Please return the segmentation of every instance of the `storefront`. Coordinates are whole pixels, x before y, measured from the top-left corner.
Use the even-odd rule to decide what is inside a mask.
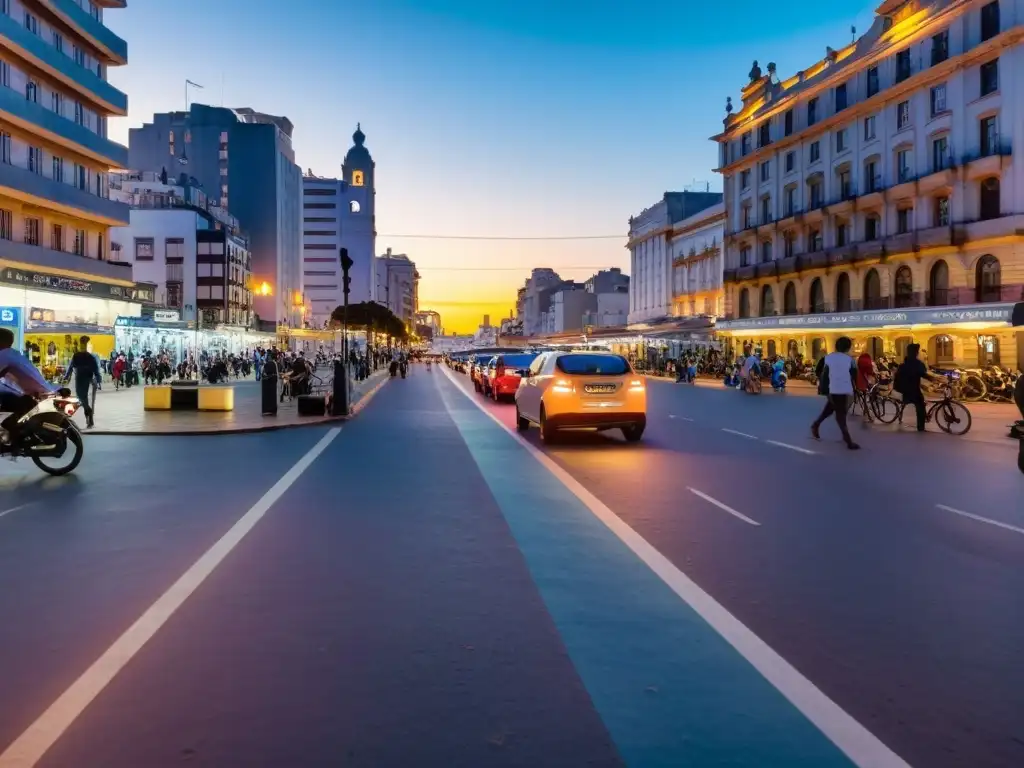
[[[152,314],[142,317],[118,317],[115,322],[115,347],[118,352],[131,353],[134,358],[139,359],[148,353],[155,354],[166,353],[174,367],[189,358],[198,359],[204,351],[210,356],[240,355],[251,351],[257,347],[270,347],[274,342],[274,334],[261,333],[238,327],[217,325],[210,328],[197,328],[195,322],[176,319],[181,316],[173,310],[155,310]]]
[[[89,350],[105,358],[114,347],[114,323],[118,316],[138,316],[141,312],[141,299],[136,288],[130,283],[121,284],[81,279],[4,266],[0,271],[0,316],[10,320],[0,320],[0,325],[14,329],[18,345],[42,371],[45,376],[51,379],[61,374],[78,347],[81,336],[90,336]]]
[[[866,351],[876,358],[883,355],[897,359],[903,359],[907,345],[917,343],[921,345],[922,355],[930,365],[969,368],[991,364],[1017,369],[1024,358],[1024,333],[1010,326],[1013,303],[950,307],[925,307],[894,310],[767,317],[719,321],[715,334],[724,341],[729,355],[740,353],[747,346],[761,350],[762,355],[815,360],[833,349],[836,339],[845,335],[853,340],[855,353]]]

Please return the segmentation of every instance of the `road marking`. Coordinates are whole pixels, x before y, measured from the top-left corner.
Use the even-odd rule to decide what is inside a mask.
[[[726,428],[722,428],[722,431],[728,433],[754,440],[759,440],[756,436],[746,433]]]
[[[271,508],[339,434],[341,428],[333,428],[291,468],[212,546],[154,603],[33,723],[0,755],[0,768],[32,768],[102,691],[159,630],[266,514]]]
[[[710,496],[702,492],[691,487],[686,487],[690,492],[728,513],[751,525],[760,527],[760,523],[748,517]]]
[[[766,438],[765,442],[776,446],[785,448],[799,452],[808,455],[816,455],[815,451],[775,440],[767,440]]]
[[[1019,527],[1006,523],[987,518],[941,504],[936,504],[937,508],[968,518],[995,526],[1001,528],[1019,533],[1024,534],[1024,528]]]
[[[36,502],[29,502],[24,504],[23,504],[0,512],[0,518],[12,513],[30,506]]]
[[[695,420],[688,417],[682,416],[678,416],[674,414],[669,414],[669,418],[674,419],[678,419],[689,422],[693,422]]]
[[[729,643],[809,720],[858,766],[877,768],[910,768],[906,762],[826,695],[654,547],[628,525],[553,459],[507,426],[456,382],[450,372],[444,371],[447,377],[463,395],[523,447],[567,488],[671,589]]]

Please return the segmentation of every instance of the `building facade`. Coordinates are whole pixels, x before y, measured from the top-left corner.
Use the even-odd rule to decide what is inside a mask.
[[[134,280],[155,286],[155,308],[167,310],[160,316],[209,327],[222,324],[247,329],[252,325],[251,259],[247,242],[236,218],[207,197],[201,189],[189,186],[164,183],[152,173],[114,175],[111,196],[130,205],[130,224],[110,230],[111,246],[119,261],[131,264]]]
[[[64,340],[84,333],[92,336],[94,351],[105,355],[113,345],[113,327],[118,316],[138,316],[141,307],[129,267],[110,260],[109,229],[128,222],[128,206],[108,198],[108,172],[127,163],[127,149],[107,138],[108,117],[127,115],[127,96],[107,82],[108,69],[127,64],[127,44],[105,25],[105,15],[113,5],[35,0],[9,0],[0,4],[0,240],[0,325],[14,331],[19,348],[31,345],[31,358],[45,370],[65,363],[73,351]]]
[[[375,266],[374,162],[364,145],[365,135],[357,128],[342,168],[342,179],[322,178],[307,174],[303,179],[302,213],[303,217],[302,290],[311,309],[310,326],[323,329],[330,320],[332,311],[343,304],[343,283],[340,265],[340,248],[345,246],[352,261],[349,303],[358,303],[376,299]]]
[[[705,316],[713,319],[724,314],[725,300],[723,281],[723,255],[722,250],[724,235],[725,203],[718,203],[673,225],[670,243],[673,279],[673,315],[680,317]]]
[[[302,300],[301,217],[302,180],[292,146],[292,125],[288,118],[263,114],[247,108],[231,109],[192,104],[188,111],[156,114],[151,122],[129,132],[129,167],[140,171],[165,172],[173,178],[182,172],[196,180],[209,197],[233,212],[248,236],[254,281],[269,285],[270,292],[255,294],[253,311],[267,329],[278,325],[302,327],[304,311]]]
[[[536,268],[531,271],[530,277],[526,280],[523,288],[517,294],[517,317],[522,323],[523,335],[532,336],[544,333],[548,310],[550,305],[550,294],[563,283],[562,278],[553,270],[549,268]]]
[[[629,323],[651,321],[671,315],[673,308],[673,271],[671,249],[671,238],[674,225],[721,201],[722,194],[707,192],[666,192],[661,200],[629,220],[629,239],[626,247],[630,250],[631,270]]]
[[[996,363],[1018,368],[1024,349],[1008,324],[1010,303],[1024,299],[1024,166],[1014,158],[1024,139],[1024,4],[1019,0],[888,0],[877,9],[873,26],[863,37],[782,81],[769,63],[765,74],[754,63],[739,112],[727,115],[724,132],[717,136],[726,198],[725,274],[727,318],[717,328],[738,347],[749,342],[771,353],[817,357],[841,334],[853,337],[856,349],[901,356],[910,341],[921,343],[931,365]]]
[[[419,310],[414,315],[414,327],[417,335],[428,341],[433,339],[434,337],[443,335],[443,328],[441,322],[441,317],[438,312],[430,310]]]
[[[394,315],[411,327],[418,308],[418,284],[420,276],[413,261],[406,254],[394,254],[389,247],[386,253],[376,258],[376,302],[388,307]]]

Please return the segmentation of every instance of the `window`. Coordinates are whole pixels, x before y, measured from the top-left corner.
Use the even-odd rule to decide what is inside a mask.
[[[56,156],[52,157],[52,178],[57,181],[64,181],[63,164],[63,158]]]
[[[844,247],[849,241],[849,225],[845,222],[838,222],[836,229],[836,247]]]
[[[930,294],[928,302],[928,306],[943,306],[947,304],[949,289],[949,271],[948,266],[945,261],[940,259],[933,266],[930,272],[929,284]]]
[[[11,241],[13,237],[13,212],[5,209],[0,209],[0,239]]]
[[[791,109],[785,112],[784,117],[784,132],[785,136],[791,135],[793,131],[793,110]]]
[[[772,220],[771,209],[771,200],[770,196],[764,196],[761,200],[761,212],[760,223],[763,224],[770,222]]]
[[[742,207],[742,224],[744,229],[752,226],[751,207],[748,203]]]
[[[85,117],[84,108],[81,102],[75,101],[75,111],[74,118],[76,123],[80,125],[85,125]]]
[[[808,126],[814,125],[817,121],[817,114],[818,98],[811,98],[807,105],[807,122]]]
[[[911,149],[903,149],[898,151],[896,156],[897,164],[898,181],[901,183],[908,181],[912,178],[911,159]]]
[[[934,117],[941,113],[946,111],[946,84],[942,83],[931,88],[930,94],[931,108],[931,116]]]
[[[819,178],[809,182],[809,187],[810,209],[820,208],[823,204],[823,195],[822,184]]]
[[[135,238],[135,261],[152,261],[154,257],[154,242],[153,238]]]
[[[42,219],[31,217],[26,217],[24,221],[24,242],[29,245],[37,246],[41,244]]]
[[[62,94],[56,91],[51,91],[51,110],[59,115],[63,115],[63,107],[64,103]]]
[[[864,239],[867,241],[874,241],[880,236],[879,227],[880,219],[875,215],[868,215],[865,220],[865,232]]]
[[[31,172],[42,175],[42,169],[43,153],[41,148],[29,146],[29,151],[28,158],[29,166],[28,168]]]
[[[863,122],[864,130],[864,141],[870,141],[876,139],[876,117],[872,115],[865,118]]]
[[[998,58],[981,65],[979,69],[980,79],[980,96],[985,96],[993,93],[998,90]]]
[[[854,196],[851,173],[847,168],[838,173],[839,190],[841,199],[847,200]]]
[[[209,263],[197,263],[197,277],[202,278],[207,278],[211,277],[211,269],[212,265]]]
[[[910,208],[899,208],[897,211],[897,234],[905,234],[911,231],[912,209]]]
[[[772,261],[772,244],[770,240],[761,241],[761,263],[767,263]]]
[[[999,34],[1000,28],[1000,17],[998,0],[994,0],[981,8],[981,39],[983,42],[992,38]]]
[[[793,171],[795,167],[795,153],[792,151],[786,153],[785,160],[785,169],[787,173]]]
[[[909,101],[901,101],[897,107],[897,129],[901,130],[908,127],[910,123],[910,106]]]
[[[75,237],[73,249],[74,253],[80,256],[85,256],[86,254],[87,235],[85,230],[78,229],[75,233]]]
[[[36,104],[38,101],[38,93],[39,89],[37,84],[33,80],[28,80],[25,87],[26,100]]]
[[[878,66],[867,69],[867,93],[868,99],[879,92],[879,85]]]
[[[879,191],[881,187],[881,178],[877,171],[877,162],[872,160],[865,163],[865,189],[866,193],[871,193]]]
[[[763,182],[770,180],[770,161],[765,161],[760,164],[760,180]]]
[[[741,155],[746,156],[750,151],[751,138],[750,132],[744,133],[741,138]]]
[[[791,216],[796,213],[796,187],[790,186],[785,191],[785,216]]]
[[[0,132],[0,162],[7,164],[11,164],[11,135],[6,132]]]
[[[823,241],[822,234],[820,229],[811,229],[808,234],[808,250],[811,252],[816,252],[822,250],[823,246]]]
[[[836,283],[836,311],[841,312],[847,312],[851,310],[850,289],[850,282],[848,273],[843,272],[839,274]]]
[[[879,309],[883,308],[881,294],[881,281],[877,270],[871,268],[865,277],[864,282],[864,297],[865,309]]]
[[[991,254],[980,257],[976,267],[976,300],[980,303],[1001,301],[1001,269],[999,261]]]
[[[931,64],[936,65],[947,59],[949,55],[948,36],[948,30],[937,34],[932,37]]]
[[[4,61],[0,61],[0,85],[6,87],[10,87],[10,65]],[[1,3],[4,0],[0,0]]]
[[[949,197],[945,196],[935,197],[934,206],[934,226],[948,226],[950,223],[950,202]]]
[[[997,177],[992,177],[982,181],[980,187],[980,219],[985,220],[994,219],[1000,217],[1000,179]]]
[[[26,12],[24,20],[25,27],[34,34],[39,35],[39,26],[37,17],[30,13]]]
[[[202,300],[209,300],[210,298],[211,290],[210,286],[202,285],[197,286],[197,299]]]
[[[894,282],[894,292],[895,306],[898,308],[913,307],[913,284],[912,273],[909,267],[905,266],[901,266],[896,272]]]
[[[750,170],[742,170],[740,176],[741,190],[745,190],[749,188],[750,180]]]
[[[215,263],[211,265],[211,277],[224,277],[224,265],[219,263]]]
[[[980,124],[980,147],[982,156],[988,156],[996,154],[998,150],[998,136],[996,116],[989,116],[981,119]]]
[[[97,238],[97,260],[106,260],[106,256],[104,235],[100,233]]]
[[[761,302],[760,313],[762,317],[772,316],[776,314],[774,304],[774,292],[770,285],[763,285],[761,293]]]
[[[785,315],[795,315],[798,311],[796,293],[795,283],[791,281],[786,286],[784,292],[783,310]]]
[[[54,30],[52,32],[53,45],[55,49],[59,52],[63,52],[64,48],[64,40],[62,35],[58,31]]]
[[[165,258],[168,263],[180,263],[184,261],[185,251],[184,239],[180,238],[167,238],[165,241]]]
[[[784,252],[784,258],[792,258],[795,254],[795,238],[794,233],[788,231],[783,234]]]
[[[87,167],[76,163],[75,169],[76,173],[75,180],[75,184],[79,190],[88,190],[88,176]]]
[[[51,227],[50,242],[50,249],[58,251],[64,251],[64,242],[63,227],[58,224],[53,224]]]
[[[744,244],[740,248],[740,267],[746,267],[750,265],[750,259],[751,249],[749,245]]]
[[[821,278],[815,278],[811,284],[810,293],[810,308],[812,313],[821,313],[826,311],[823,286]]]
[[[211,287],[211,299],[216,300],[223,300],[224,296],[224,287],[220,285],[216,285]]]
[[[817,141],[810,143],[809,157],[811,163],[817,162],[820,158],[820,143]]]
[[[744,288],[740,291],[739,302],[739,308],[738,310],[740,318],[747,318],[750,316],[750,312],[749,289]]]
[[[895,81],[899,83],[909,78],[911,74],[911,70],[910,49],[899,51],[896,55],[896,72]]]
[[[759,147],[763,147],[767,146],[771,143],[770,136],[770,125],[767,121],[758,127],[758,141]]]
[[[944,135],[933,140],[932,145],[932,167],[934,172],[942,171],[951,165],[948,149],[948,138]]]
[[[835,132],[836,145],[836,152],[842,152],[849,148],[848,135],[848,129],[842,129]]]
[[[846,109],[848,105],[847,98],[847,85],[844,83],[836,86],[834,93],[835,107],[835,111],[838,112]]]
[[[83,49],[76,45],[73,45],[73,58],[76,64],[80,66],[85,66],[85,54]]]

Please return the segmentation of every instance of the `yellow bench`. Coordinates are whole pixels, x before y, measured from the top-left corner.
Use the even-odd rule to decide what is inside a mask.
[[[144,391],[144,410],[171,410],[171,386],[145,386]]]
[[[198,410],[203,411],[223,411],[221,412],[233,411],[234,405],[234,391],[233,387],[227,386],[198,387]]]
[[[152,385],[144,387],[144,410],[191,410],[228,412],[234,410],[234,389],[230,386],[208,386],[174,387],[166,385]]]

